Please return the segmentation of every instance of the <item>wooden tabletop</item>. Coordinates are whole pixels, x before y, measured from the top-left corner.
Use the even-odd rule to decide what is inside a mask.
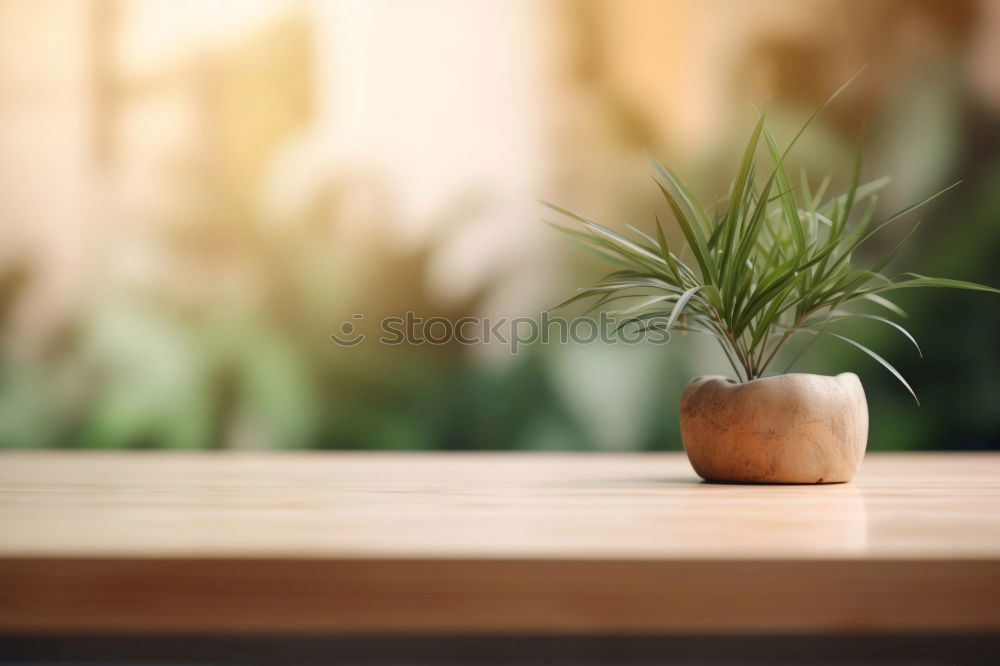
[[[7,452],[0,455],[0,631],[361,632],[535,633],[993,631],[1000,631],[1000,454],[869,454],[857,479],[850,484],[810,486],[715,485],[699,482],[682,454],[194,453]]]

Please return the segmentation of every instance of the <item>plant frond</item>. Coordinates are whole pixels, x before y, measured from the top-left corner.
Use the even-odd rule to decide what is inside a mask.
[[[882,274],[919,226],[916,222],[890,252],[868,269],[854,264],[854,251],[869,239],[904,216],[951,190],[954,184],[873,224],[878,193],[890,183],[888,176],[861,183],[862,148],[856,151],[847,191],[825,199],[831,177],[820,179],[814,191],[804,171],[794,187],[784,163],[791,149],[820,112],[840,94],[849,80],[814,113],[783,149],[765,124],[765,114],[761,112],[747,143],[727,197],[707,207],[673,171],[650,156],[654,180],[686,242],[678,252],[670,246],[658,215],[651,232],[627,224],[631,238],[580,214],[550,203],[544,205],[579,224],[579,228],[551,225],[591,253],[623,267],[555,307],[591,299],[590,310],[619,302],[617,313],[626,317],[618,327],[634,324],[647,330],[702,332],[715,337],[740,382],[762,376],[785,343],[798,332],[822,336],[830,325],[849,319],[875,321],[898,330],[922,353],[913,335],[888,317],[850,309],[869,302],[901,318],[906,312],[881,294],[914,287],[938,287],[1000,293],[998,289],[965,281],[908,273],[895,280]],[[835,333],[828,333],[865,352],[892,373],[916,399],[912,388],[884,358],[852,339]],[[761,186],[757,181],[760,152],[770,160],[768,175]]]

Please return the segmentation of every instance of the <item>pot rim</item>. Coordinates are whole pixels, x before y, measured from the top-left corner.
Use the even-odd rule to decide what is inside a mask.
[[[692,378],[689,383],[702,379],[706,380],[717,379],[721,379],[733,386],[746,386],[758,382],[762,382],[770,380],[778,380],[783,378],[799,376],[804,377],[813,377],[827,379],[838,379],[844,376],[852,376],[860,381],[856,373],[849,371],[845,371],[834,375],[829,375],[814,373],[803,373],[799,372],[779,374],[756,378],[748,381],[740,382],[724,375],[700,375]]]

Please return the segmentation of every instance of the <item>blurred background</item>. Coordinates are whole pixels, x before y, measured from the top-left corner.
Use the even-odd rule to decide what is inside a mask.
[[[858,141],[865,143],[864,177],[894,176],[879,205],[884,216],[960,179],[964,183],[921,211],[922,229],[891,269],[1000,284],[1000,3],[987,0],[330,0],[0,0],[0,447],[239,448],[679,450],[678,397],[690,377],[728,369],[712,340],[691,334],[660,345],[533,345],[513,355],[506,345],[333,345],[328,336],[359,313],[368,327],[385,315],[533,317],[610,270],[544,225],[540,197],[625,230],[626,223],[650,230],[654,212],[665,213],[643,156],[645,149],[680,172],[708,202],[725,193],[758,108],[766,102],[773,131],[785,141],[828,95],[865,64],[867,70],[819,120],[792,154],[792,167],[845,184]],[[871,359],[837,341],[819,343],[797,368],[805,372],[857,371],[869,392],[872,449],[999,449],[1000,440],[1000,300],[988,294],[910,289],[899,297],[926,358],[889,327],[865,327],[858,338],[894,363],[916,388],[922,407]],[[888,233],[871,244],[872,256],[893,247],[899,234]]]

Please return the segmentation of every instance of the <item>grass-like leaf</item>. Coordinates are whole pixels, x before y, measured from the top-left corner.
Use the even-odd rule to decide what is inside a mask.
[[[879,221],[874,220],[878,192],[889,184],[888,176],[861,183],[861,150],[856,153],[848,190],[827,198],[830,177],[812,181],[819,184],[814,191],[805,173],[794,186],[784,165],[789,151],[815,117],[844,89],[844,85],[815,113],[782,150],[767,126],[762,112],[740,160],[728,197],[710,207],[703,204],[675,173],[651,157],[656,184],[687,243],[679,253],[670,247],[658,216],[652,234],[626,224],[637,237],[631,238],[584,216],[552,204],[544,204],[581,225],[581,230],[552,225],[595,254],[625,267],[568,299],[561,306],[594,298],[590,307],[602,307],[618,300],[629,303],[617,312],[644,329],[670,331],[673,327],[714,335],[740,382],[764,376],[779,351],[792,336],[802,331],[818,337],[833,323],[848,318],[876,321],[896,328],[921,351],[910,331],[883,315],[851,310],[867,304],[904,318],[906,313],[881,294],[904,288],[939,287],[1000,293],[998,289],[965,281],[908,273],[895,280],[881,274],[917,228],[915,224],[891,252],[868,268],[854,265],[854,252],[870,238],[905,215],[949,191],[950,186]],[[831,333],[868,354],[886,368],[916,397],[911,387],[887,361],[855,340]],[[694,259],[691,265],[682,260],[686,255]]]
[[[899,372],[887,361],[872,350],[857,342],[847,337],[831,333],[835,337],[840,339],[860,349],[887,369],[899,380],[919,405],[919,400],[912,388]]]

